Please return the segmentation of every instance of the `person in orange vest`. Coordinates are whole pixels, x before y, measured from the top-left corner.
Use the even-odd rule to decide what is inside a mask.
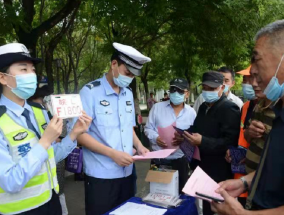
[[[250,83],[250,70],[251,66],[250,65],[247,69],[237,72],[237,74],[239,74],[243,76],[242,88],[244,96],[248,101],[245,102],[242,108],[241,114],[240,131],[238,143],[238,147],[248,149],[249,145],[250,145],[246,140],[244,136],[245,129],[252,115],[253,110],[257,102],[257,98],[254,91],[252,86]],[[247,192],[242,194],[241,194],[238,199],[240,203],[245,207],[246,199],[248,195],[248,194]],[[226,158],[227,162],[231,163],[231,159],[230,152],[228,149],[226,155],[225,160]],[[236,173],[235,174],[233,178],[238,179],[242,178],[246,174]]]

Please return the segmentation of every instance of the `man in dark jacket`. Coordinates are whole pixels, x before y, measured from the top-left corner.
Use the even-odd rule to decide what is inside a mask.
[[[217,182],[232,178],[232,172],[230,168],[230,164],[227,163],[225,159],[226,152],[229,146],[238,146],[238,141],[240,125],[240,111],[237,105],[227,99],[223,93],[224,87],[223,81],[224,79],[223,75],[217,72],[211,71],[203,74],[202,85],[203,88],[202,95],[205,101],[200,107],[196,118],[193,125],[190,129],[192,133],[185,132],[184,136],[190,143],[199,147],[200,151],[201,160],[198,164],[205,172]],[[209,203],[203,200],[203,215],[212,215]]]

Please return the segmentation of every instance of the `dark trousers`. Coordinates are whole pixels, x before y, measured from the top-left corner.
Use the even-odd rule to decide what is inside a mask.
[[[92,177],[85,175],[85,199],[86,215],[101,215],[109,211],[118,206],[127,200],[134,196],[133,175],[131,175],[125,178],[111,179],[101,179]]]
[[[189,177],[188,175],[189,173],[189,165],[188,161],[186,157],[182,157],[182,158],[170,160],[168,159],[153,159],[151,160],[151,164],[154,164],[159,168],[163,167],[168,168],[175,170],[178,170],[179,174],[179,193],[182,193],[182,190],[186,183]]]
[[[43,205],[35,209],[33,209],[29,211],[18,214],[20,215],[62,215],[62,211],[60,203],[58,194],[57,194],[53,191],[51,200]]]

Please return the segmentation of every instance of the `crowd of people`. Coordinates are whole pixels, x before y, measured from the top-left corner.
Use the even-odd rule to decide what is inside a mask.
[[[0,116],[0,214],[47,215],[63,215],[64,197],[59,180],[60,171],[56,171],[56,167],[64,169],[59,163],[67,157],[78,144],[83,146],[85,182],[85,214],[90,215],[100,215],[109,211],[135,195],[135,171],[133,167],[133,147],[141,156],[150,151],[140,141],[133,128],[136,124],[133,95],[129,85],[135,76],[140,76],[144,64],[152,60],[132,47],[113,42],[114,52],[111,58],[109,71],[100,78],[85,85],[80,92],[83,108],[82,116],[67,123],[55,115],[51,116],[43,106],[43,96],[39,91],[36,95],[37,81],[34,64],[40,63],[40,59],[31,57],[25,46],[18,43],[12,43],[0,47],[0,81],[1,85]],[[216,213],[220,215],[263,215],[284,214],[284,202],[283,185],[284,177],[283,164],[284,114],[283,110],[284,92],[284,20],[280,20],[266,26],[257,33],[250,67],[237,73],[243,76],[242,89],[246,100],[245,104],[230,91],[235,83],[235,74],[229,67],[222,67],[216,71],[204,72],[202,79],[202,91],[193,108],[184,102],[190,95],[189,84],[185,79],[177,77],[170,82],[169,95],[161,102],[154,101],[153,94],[147,103],[151,108],[145,128],[145,133],[151,144],[151,150],[161,150],[169,146],[159,135],[158,129],[174,125],[179,128],[185,130],[183,134],[175,133],[171,145],[178,146],[186,139],[190,144],[199,148],[201,160],[193,160],[189,162],[180,149],[166,159],[152,159],[150,165],[178,170],[179,174],[179,190],[180,194],[192,170],[199,166],[221,186],[216,191],[224,198],[224,202],[197,201],[197,205],[204,215],[210,215]],[[233,173],[231,167],[232,158],[230,151],[231,147],[246,149],[246,157],[239,163],[245,167],[246,173]]]

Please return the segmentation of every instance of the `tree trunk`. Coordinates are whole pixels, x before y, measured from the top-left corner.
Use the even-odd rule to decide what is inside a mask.
[[[147,100],[149,97],[149,91],[147,78],[150,71],[150,69],[149,64],[147,64],[144,71],[141,76],[141,80],[144,86],[146,97],[146,102],[147,104]]]
[[[33,57],[37,57],[36,46],[37,46],[38,36],[33,33],[27,33],[22,30],[19,30],[18,33],[19,43],[21,43],[25,45],[30,52],[31,56]]]
[[[62,38],[64,34],[66,34],[67,31],[73,23],[78,10],[79,6],[73,12],[72,16],[70,18],[69,23],[66,19],[64,22],[61,31],[56,35],[52,38],[48,45],[48,47],[46,53],[46,62],[45,60],[46,68],[46,72],[48,77],[48,81],[49,89],[55,90],[54,89],[53,68],[52,65],[53,61],[53,57],[54,51],[58,44]]]
[[[184,72],[184,74],[190,86],[191,80],[191,78],[189,72],[189,68],[186,68]]]
[[[132,93],[133,93],[134,100],[135,114],[140,115],[141,115],[141,111],[139,105],[139,100],[137,94],[137,83],[136,78],[134,78],[129,87],[132,89]]]
[[[11,23],[15,30],[17,37],[18,35],[19,42],[25,44],[28,49],[29,49],[32,56],[35,57],[37,56],[36,52],[36,48],[37,42],[40,36],[41,36],[59,23],[67,17],[74,11],[78,9],[82,2],[82,0],[68,0],[63,7],[52,16],[43,22],[37,27],[33,28],[32,24],[34,19],[35,13],[35,0],[22,0],[21,2],[23,7],[22,11],[24,15],[23,20],[24,18],[25,24],[29,27],[24,28],[14,23],[12,18]],[[4,0],[4,6],[8,14],[11,13],[11,17],[18,17],[13,9],[13,0]],[[17,22],[20,20],[16,20]]]
[[[50,92],[54,93],[54,86],[53,69],[53,51],[55,51],[51,49],[47,49],[45,56],[45,65],[48,81],[48,85]]]
[[[149,97],[149,90],[148,83],[147,79],[145,79],[141,77],[141,80],[144,86],[145,93],[146,95],[146,99],[147,109],[149,109],[147,101]]]
[[[141,79],[144,86],[145,93],[146,95],[146,100],[150,97],[149,94],[149,92],[148,81],[144,79]]]
[[[135,77],[129,86],[132,90],[133,96],[135,100],[137,97],[137,87],[136,89],[137,85],[137,82]]]
[[[65,67],[65,71],[64,72],[62,71],[63,77],[62,81],[63,79],[64,81],[63,80],[64,90],[67,95],[69,92],[69,79],[71,71],[71,65],[69,62],[69,69],[67,72],[67,67]]]
[[[76,69],[73,69],[74,79],[74,93],[77,93],[78,91],[78,80],[77,73]]]

